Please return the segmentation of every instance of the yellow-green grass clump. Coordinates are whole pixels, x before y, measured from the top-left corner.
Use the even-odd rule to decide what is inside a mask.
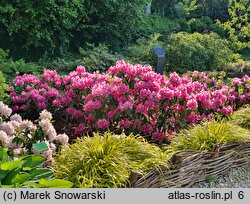
[[[63,148],[56,158],[53,167],[55,170],[55,174],[57,178],[64,178],[74,183],[74,187],[87,188],[118,187],[124,187],[128,185],[131,172],[141,173],[142,174],[152,169],[158,168],[163,165],[163,166],[167,166],[167,155],[158,147],[148,143],[141,137],[136,137],[132,135],[128,136],[123,135],[118,135],[108,132],[101,135],[96,133],[93,137],[86,137],[78,138],[75,143]]]
[[[250,139],[250,131],[234,124],[226,122],[217,122],[213,120],[209,122],[207,121],[203,123],[182,131],[172,140],[169,148],[174,151],[187,150],[197,151],[202,150],[212,150],[215,145],[223,143],[232,142],[242,142]]]
[[[232,116],[232,120],[231,122],[242,127],[250,130],[250,106],[247,106],[247,107],[239,109],[239,110],[234,112]]]

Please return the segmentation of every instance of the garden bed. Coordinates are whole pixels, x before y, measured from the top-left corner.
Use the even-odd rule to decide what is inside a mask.
[[[188,187],[192,186],[195,182],[205,181],[218,176],[226,173],[232,168],[241,166],[249,164],[250,148],[250,141],[243,143],[237,143],[225,144],[215,147],[213,151],[202,151],[198,152],[186,151],[179,152],[173,155],[171,159],[169,169],[154,170],[150,172],[145,176],[140,178],[135,178],[133,179],[131,187],[138,188],[149,188],[172,187]]]

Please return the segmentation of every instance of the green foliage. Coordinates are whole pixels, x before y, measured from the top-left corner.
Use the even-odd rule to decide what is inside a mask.
[[[203,123],[182,131],[171,141],[170,148],[175,151],[182,150],[191,150],[195,151],[204,150],[212,150],[215,145],[228,142],[243,142],[248,139],[250,139],[250,131],[233,124],[229,123],[221,122],[217,122],[213,120],[213,121]]]
[[[175,7],[176,0],[152,0],[152,2],[151,4],[153,13],[156,13],[163,17],[173,18],[177,16]]]
[[[227,21],[223,23],[218,20],[217,23],[220,26],[227,32],[229,40],[232,43],[231,48],[237,51],[241,50],[245,48],[250,48],[250,1],[248,0],[229,0],[228,7],[228,11],[230,19]]]
[[[202,33],[208,33],[212,31],[213,32],[217,33],[219,36],[224,37],[225,37],[225,31],[219,26],[215,23],[213,23],[213,20],[208,16],[203,16],[200,18],[191,18],[188,22],[189,26],[190,24],[191,31],[192,33],[197,32]]]
[[[243,108],[242,108],[239,110],[234,112],[232,116],[232,123],[240,126],[243,128],[246,128],[250,130],[250,106],[247,107]]]
[[[104,44],[100,44],[97,46],[96,46],[93,44],[87,43],[87,46],[84,48],[86,49],[80,48],[80,53],[82,58],[81,63],[84,67],[86,67],[88,71],[97,71],[95,70],[101,71],[105,71],[111,66],[115,65],[115,62],[119,60],[122,60],[123,57],[122,56],[115,53],[111,53],[109,50],[108,46]]]
[[[203,16],[208,16],[213,20],[219,19],[222,21],[226,21],[228,18],[227,8],[228,0],[198,0],[199,8],[198,8],[192,12],[191,11],[190,17],[200,18]]]
[[[203,16],[208,16],[214,20],[219,19],[222,21],[226,21],[228,18],[227,8],[228,0],[175,0],[153,0],[151,6],[152,4],[152,9],[153,13],[156,13],[162,16],[170,18],[200,18]]]
[[[85,20],[85,23],[79,25],[79,29],[78,36],[83,37],[87,34],[90,40],[85,40],[85,42],[100,43],[106,43],[112,46],[112,48],[117,50],[126,45],[131,41],[134,35],[137,31],[143,18],[146,16],[145,11],[145,6],[151,1],[149,0],[99,0],[89,0],[83,5],[86,5],[86,11],[88,11],[88,14]]]
[[[5,50],[0,49],[0,70],[6,77],[7,81],[9,81],[15,78],[16,75],[29,74],[39,73],[39,66],[33,63],[27,63],[22,59],[15,61],[14,61],[8,57],[8,52],[3,51]]]
[[[182,0],[178,2],[177,12],[183,17],[187,17],[190,16],[191,12],[192,12],[198,9],[198,8],[202,5],[198,4],[198,0]]]
[[[124,135],[115,135],[111,133],[104,133],[104,135],[94,134],[94,137],[86,137],[78,138],[75,143],[62,149],[61,153],[56,157],[53,166],[56,172],[55,174],[57,178],[66,179],[74,183],[74,187],[82,187],[87,188],[98,187],[96,188],[105,187],[122,187],[127,186],[131,171],[141,173],[158,167],[161,165],[166,166],[166,155],[157,147],[148,143],[141,138],[136,138],[132,135],[127,137]]]
[[[153,52],[153,50],[154,46],[159,45],[163,46],[163,42],[162,42],[158,39],[162,36],[160,34],[156,33],[154,34],[152,34],[149,38],[143,37],[137,40],[137,43],[127,48],[127,52],[126,56],[128,57],[128,61],[129,61],[136,64],[150,64],[151,66],[155,66],[156,64],[156,58]]]
[[[151,14],[153,15],[145,16],[142,21],[142,22],[139,27],[138,35],[141,36],[149,37],[151,35],[155,33],[159,33],[163,35],[164,37],[174,32],[176,32],[180,30],[180,26],[178,22],[178,21],[169,19],[161,16],[157,14]]]
[[[0,147],[0,188],[9,188],[32,187],[43,187],[50,188],[48,187],[61,188],[67,188],[72,187],[72,183],[68,181],[58,180],[52,180],[53,176],[53,172],[51,169],[42,167],[45,160],[43,156],[34,155],[24,156],[14,160],[8,157],[7,152],[3,147]]]
[[[193,18],[188,21],[188,22],[190,25],[192,33],[193,32],[200,32],[200,33],[209,28],[210,27],[199,18]]]
[[[241,56],[242,56],[243,60],[248,61],[250,61],[250,47],[249,49],[245,49],[240,52]]]
[[[181,72],[185,72],[188,70],[208,71],[217,70],[222,70],[228,63],[232,62],[239,61],[240,56],[238,54],[234,54],[232,50],[229,48],[229,44],[227,40],[221,39],[217,34],[213,33],[207,34],[202,34],[196,33],[190,34],[182,32],[171,35],[168,40],[165,47],[166,48],[167,62],[168,70],[173,70]]]
[[[5,78],[2,72],[0,70],[0,101],[6,101],[8,97],[7,91],[9,91],[9,87],[7,83],[6,82]]]
[[[47,0],[36,2],[38,1],[19,1],[11,2],[7,0],[3,0],[0,4],[0,13],[1,17],[0,22],[0,26],[3,31],[1,39],[5,39],[0,44],[0,46],[10,50],[12,56],[17,57],[22,57],[29,60],[36,60],[42,56],[59,55],[63,53],[68,49],[72,35],[71,30],[76,28],[79,21],[84,19],[78,18],[86,16],[87,10],[84,10],[84,5],[81,0],[77,0],[67,1],[69,0],[55,1]]]
[[[15,58],[23,58],[29,61],[37,60],[42,57],[57,58],[61,58],[70,52],[77,53],[79,47],[86,42],[104,43],[112,44],[113,48],[119,48],[130,42],[137,30],[142,19],[145,15],[145,7],[150,0],[71,0],[72,1],[64,0],[57,1],[45,0],[37,2],[35,1],[14,1],[2,0],[0,4],[0,25],[1,29],[0,36],[0,47],[10,50],[11,56]]]
[[[63,75],[75,70],[81,63],[82,62],[79,58],[81,57],[77,55],[78,56],[71,57],[73,56],[66,56],[63,58],[58,58],[53,60],[46,58],[42,58],[38,61],[38,65],[42,68],[38,69],[40,70],[48,69],[53,70],[57,70],[58,73]]]
[[[180,31],[187,32],[191,32],[191,28],[188,22],[185,18],[181,18],[177,20],[177,24],[178,23],[180,27]]]

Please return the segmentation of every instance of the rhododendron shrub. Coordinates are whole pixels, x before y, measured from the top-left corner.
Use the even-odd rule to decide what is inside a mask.
[[[123,61],[118,61],[115,66],[110,67],[107,73],[89,73],[85,71],[84,67],[80,66],[74,71],[65,76],[58,75],[56,71],[46,70],[40,78],[33,75],[25,75],[16,77],[11,94],[12,101],[14,105],[12,110],[39,110],[48,109],[54,113],[58,112],[66,114],[75,120],[76,125],[75,134],[78,135],[93,131],[106,131],[107,129],[138,133],[151,138],[156,141],[162,141],[171,137],[176,131],[190,123],[197,123],[205,119],[211,119],[216,113],[225,116],[231,115],[233,111],[239,106],[249,102],[250,97],[249,92],[249,77],[246,76],[241,79],[233,80],[233,83],[239,84],[243,87],[240,91],[236,86],[230,86],[220,83],[215,79],[201,72],[193,72],[192,76],[186,75],[181,77],[175,72],[170,74],[168,79],[166,76],[155,73],[150,66],[132,65],[128,64]]]
[[[62,145],[67,145],[69,137],[65,134],[57,134],[55,129],[51,122],[52,118],[52,114],[44,109],[41,113],[37,125],[32,122],[28,120],[23,120],[21,116],[18,114],[11,115],[13,111],[6,105],[0,101],[0,146],[7,147],[9,153],[16,157],[23,155],[32,154],[32,153],[39,154],[46,156],[48,162],[53,160],[52,156],[53,152],[56,152],[57,148]],[[36,144],[41,144],[42,142],[46,146],[41,150],[34,148]]]

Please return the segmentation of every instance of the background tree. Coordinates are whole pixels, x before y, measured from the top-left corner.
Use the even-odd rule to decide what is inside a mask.
[[[179,2],[177,5],[179,6],[175,8],[178,8],[179,12],[178,12],[182,17],[186,17],[190,16],[191,13],[198,9],[201,5],[202,4],[198,4],[198,0],[181,0],[183,1],[179,1]]]
[[[0,38],[2,39],[0,42],[0,48],[9,49],[12,56],[17,58],[19,57],[23,57],[30,60],[36,59],[44,55],[55,55],[53,56],[61,55],[69,49],[71,39],[73,38],[71,31],[75,28],[79,21],[79,17],[83,18],[86,14],[82,3],[85,1],[75,0],[70,1],[64,0],[60,1],[48,0],[38,1],[40,0],[28,1],[24,1],[16,0],[18,1],[2,0],[0,4]]]
[[[105,42],[118,47],[129,42],[138,27],[142,18],[145,14],[145,8],[150,0],[69,0],[35,0],[31,1],[11,0],[0,0],[0,47],[9,50],[12,57],[17,58],[23,57],[27,60],[36,60],[44,56],[51,57],[62,57],[69,52],[77,52],[78,48],[87,42],[96,42],[94,43]]]
[[[228,20],[228,12],[227,10],[228,0],[198,0],[197,3],[202,6],[199,6],[196,10],[191,12],[190,17],[193,18],[191,17],[199,18],[203,16],[208,16],[213,20],[219,19],[224,22],[224,21]]]
[[[228,11],[230,19],[227,21],[223,23],[218,20],[217,22],[223,29],[227,31],[228,37],[232,44],[232,48],[237,51],[241,50],[245,48],[250,48],[250,1],[248,0],[229,0],[228,9]]]
[[[156,13],[162,16],[163,17],[173,18],[176,17],[176,13],[175,4],[179,1],[175,0],[152,0],[152,5],[151,3],[152,8],[152,12],[155,13]]]

